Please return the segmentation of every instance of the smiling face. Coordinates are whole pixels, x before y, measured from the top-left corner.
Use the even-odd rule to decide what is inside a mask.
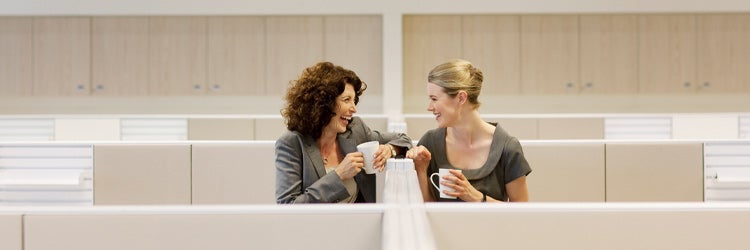
[[[340,95],[336,97],[336,107],[334,111],[334,115],[328,124],[324,129],[331,132],[342,133],[346,131],[346,128],[353,116],[353,114],[357,112],[355,101],[356,94],[353,85],[346,83],[344,91]]]
[[[429,98],[429,102],[427,110],[433,113],[438,124],[438,127],[443,128],[452,126],[459,116],[459,112],[460,104],[457,97],[452,97],[444,92],[444,88],[432,83],[427,83],[427,93]]]

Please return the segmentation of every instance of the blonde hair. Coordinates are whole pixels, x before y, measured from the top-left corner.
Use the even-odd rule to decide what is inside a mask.
[[[465,91],[467,94],[469,103],[474,104],[475,109],[479,107],[480,103],[478,97],[481,91],[483,76],[481,70],[475,67],[468,61],[460,59],[455,59],[448,62],[435,66],[429,73],[428,78],[428,82],[439,86],[443,88],[445,93],[453,97],[457,95],[459,91]]]

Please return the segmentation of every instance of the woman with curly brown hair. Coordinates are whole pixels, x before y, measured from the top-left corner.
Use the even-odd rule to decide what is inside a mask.
[[[299,78],[293,82],[285,97],[286,104],[282,111],[288,131],[276,141],[276,188],[275,192],[277,203],[332,203],[375,202],[375,175],[363,173],[364,160],[363,153],[357,152],[356,145],[370,141],[378,141],[380,145],[375,154],[373,162],[374,168],[380,171],[384,170],[386,160],[411,147],[411,139],[404,134],[394,133],[383,133],[372,130],[359,118],[354,116],[357,110],[356,106],[367,85],[352,71],[328,62],[320,62],[304,70]]]

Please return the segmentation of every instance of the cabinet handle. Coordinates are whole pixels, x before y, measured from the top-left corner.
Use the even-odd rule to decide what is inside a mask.
[[[589,82],[588,81],[585,85],[585,88],[592,88],[593,87],[593,83]]]
[[[211,88],[213,91],[217,91],[221,90],[221,85],[217,84],[213,84],[212,86],[211,84]]]
[[[703,85],[703,87],[710,87],[710,82],[704,82]]]
[[[196,84],[195,86],[194,84],[194,90],[200,90],[201,89],[201,85]]]
[[[566,88],[570,88],[569,89],[574,87],[575,85],[574,83],[570,82],[569,82],[565,84]]]
[[[81,84],[77,84],[79,85],[75,85],[77,86],[75,87],[77,91],[82,91],[86,90],[85,85]]]
[[[686,88],[687,88],[691,87],[691,83],[689,82],[684,82],[683,86]]]
[[[97,86],[96,84],[96,90],[100,90],[98,91],[104,90],[104,86],[102,84],[98,84]]]

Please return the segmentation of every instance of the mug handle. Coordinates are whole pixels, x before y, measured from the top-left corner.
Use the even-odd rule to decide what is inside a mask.
[[[439,181],[440,177],[439,173],[434,173],[430,175],[430,181],[433,186],[439,191],[440,191],[440,189],[438,185],[437,186],[433,180],[433,178],[436,174],[439,178],[438,179]]]

